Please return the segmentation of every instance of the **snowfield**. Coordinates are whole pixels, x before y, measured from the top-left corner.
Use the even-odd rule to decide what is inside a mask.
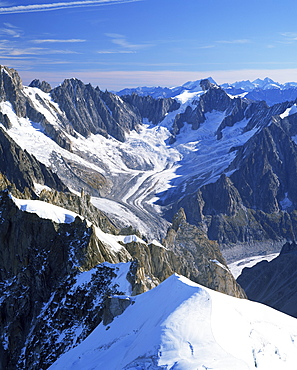
[[[49,368],[53,370],[80,370],[113,369],[111,370],[143,369],[214,370],[248,370],[256,368],[262,370],[292,370],[296,368],[297,358],[297,320],[263,305],[246,300],[234,298],[205,288],[181,276],[173,275],[152,290],[131,299],[132,303],[123,314],[115,318],[113,322],[107,326],[101,324],[79,345],[63,355]]]

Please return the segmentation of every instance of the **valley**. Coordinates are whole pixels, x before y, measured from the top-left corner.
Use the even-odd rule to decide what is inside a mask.
[[[264,260],[272,266],[295,255],[294,242],[297,236],[297,113],[295,100],[272,104],[246,97],[257,89],[268,91],[272,80],[256,81],[248,85],[220,86],[211,79],[194,81],[172,89],[141,89],[116,93],[100,90],[73,77],[53,89],[44,81],[34,80],[30,86],[24,86],[15,70],[0,66],[0,242],[1,335],[0,358],[4,368],[16,370],[62,369],[71,366],[84,369],[99,368],[108,362],[114,370],[176,368],[192,369],[197,368],[238,369],[266,368],[275,364],[289,370],[296,359],[296,319],[247,301],[245,292],[235,279],[248,274],[242,267],[251,267]],[[145,341],[149,328],[141,330],[149,319],[143,307],[147,305],[157,314],[151,323],[156,329],[149,341]],[[242,338],[243,351],[224,338],[228,329]],[[191,328],[192,322],[203,329],[203,336]],[[233,325],[230,312],[236,312],[237,328]],[[162,310],[163,301],[170,301],[164,317]],[[269,303],[273,308],[277,296],[271,295]],[[131,355],[124,350],[129,344],[134,348]],[[127,320],[122,330],[116,323]],[[178,306],[175,302],[177,292],[181,293]],[[261,325],[257,320],[257,312],[261,312]],[[222,324],[227,314],[229,325]],[[296,87],[290,84],[290,95]],[[189,321],[183,312],[189,310]],[[132,326],[130,316],[137,318]],[[295,305],[294,295],[289,307]],[[139,339],[145,344],[137,347]],[[264,288],[259,285],[260,297]],[[178,330],[184,323],[186,330]]]

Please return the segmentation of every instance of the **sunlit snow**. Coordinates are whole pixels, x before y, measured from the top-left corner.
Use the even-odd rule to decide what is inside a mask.
[[[287,117],[293,114],[297,113],[297,107],[295,103],[294,105],[293,105],[285,110],[281,115],[280,113],[280,116],[283,120],[286,116]]]
[[[42,201],[36,200],[28,200],[18,199],[10,195],[11,198],[20,210],[37,214],[41,218],[45,219],[49,219],[57,223],[72,223],[78,215],[71,211],[65,209]]]
[[[297,323],[295,319],[263,305],[246,300],[234,298],[205,288],[181,276],[173,275],[154,289],[139,296],[131,298],[133,302],[122,315],[115,318],[113,322],[106,327],[101,323],[80,345],[60,357],[49,369],[54,370],[82,370],[111,369],[115,370],[132,369],[158,369],[156,368],[191,370],[203,369],[224,370],[250,370],[256,368],[262,370],[291,370],[295,368],[297,360]]]

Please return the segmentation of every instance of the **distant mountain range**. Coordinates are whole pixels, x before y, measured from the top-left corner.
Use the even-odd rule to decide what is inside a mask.
[[[251,82],[250,80],[236,82],[231,84],[227,83],[220,85],[227,93],[233,96],[238,96],[257,101],[265,101],[269,106],[287,101],[293,101],[297,99],[297,82],[290,82],[283,84],[278,83],[267,77],[264,79],[257,79]],[[135,93],[142,96],[150,95],[155,98],[172,98],[186,92],[191,93],[201,91],[200,83],[201,79],[196,81],[189,81],[180,86],[170,88],[166,87],[147,87],[127,88],[117,92],[119,96]],[[209,76],[208,80],[215,84],[217,83]]]

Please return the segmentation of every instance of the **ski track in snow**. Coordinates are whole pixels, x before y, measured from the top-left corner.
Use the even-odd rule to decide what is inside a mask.
[[[163,121],[158,126],[153,126],[145,120],[139,132],[133,131],[127,136],[127,140],[122,143],[112,138],[107,139],[100,135],[91,135],[87,139],[78,134],[77,138],[68,136],[73,146],[73,154],[61,148],[43,132],[41,125],[16,116],[9,102],[0,102],[0,108],[9,118],[12,123],[12,128],[6,131],[19,145],[55,171],[55,162],[53,162],[53,152],[62,163],[65,158],[98,172],[111,179],[114,185],[111,192],[105,200],[98,198],[93,198],[94,205],[111,215],[114,210],[121,214],[113,214],[114,218],[121,218],[126,225],[130,223],[136,228],[138,223],[146,234],[150,229],[157,229],[161,222],[164,228],[163,235],[166,230],[167,223],[161,217],[162,208],[154,203],[160,199],[160,194],[182,193],[217,180],[235,158],[236,152],[229,152],[230,148],[242,145],[253,135],[255,131],[242,132],[248,121],[245,120],[223,130],[223,136],[221,140],[217,139],[216,132],[226,113],[214,111],[206,114],[206,120],[198,130],[193,130],[189,124],[185,124],[173,145],[165,143],[171,135],[170,131],[176,114],[184,112],[188,105],[196,106],[192,104],[203,92],[190,93],[184,93],[176,98],[182,104],[177,111],[168,113]],[[31,100],[33,104],[46,118],[53,125],[58,126],[57,112],[61,113],[57,104],[52,101],[50,95],[43,92],[36,88],[25,87],[24,92]],[[120,206],[107,207],[116,201]],[[80,157],[79,153],[84,153],[84,158]]]

